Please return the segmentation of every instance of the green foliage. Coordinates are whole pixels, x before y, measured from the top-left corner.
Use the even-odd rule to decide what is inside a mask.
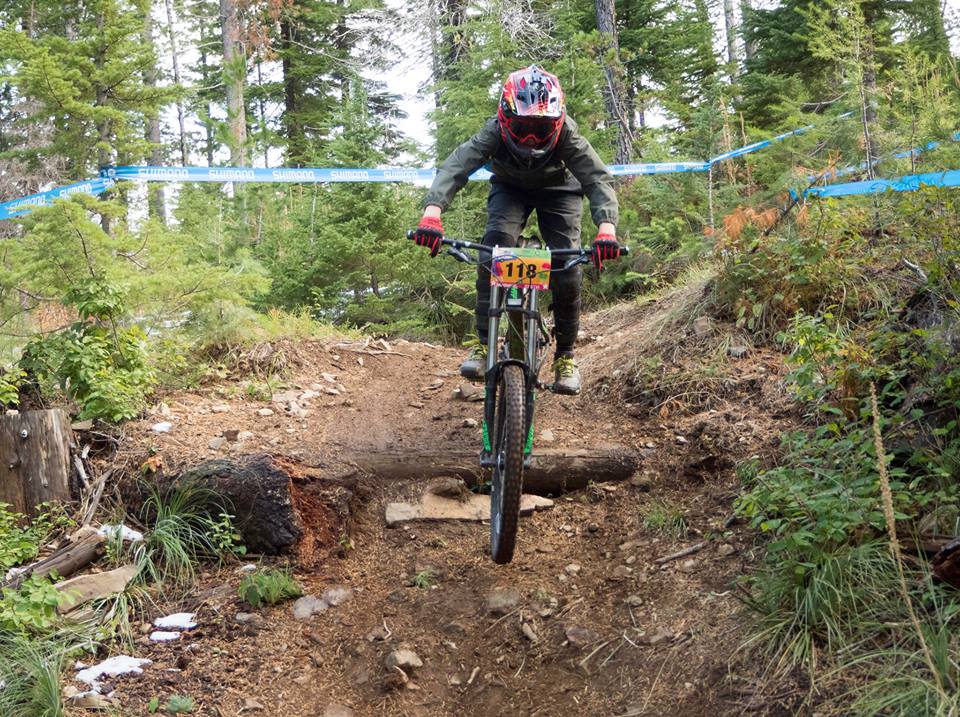
[[[242,536],[237,530],[234,524],[235,516],[222,511],[216,518],[208,518],[208,531],[210,544],[215,553],[223,560],[229,558],[236,558],[246,554],[246,548],[242,543]]]
[[[686,536],[688,528],[683,508],[663,501],[657,500],[651,502],[643,511],[643,525],[645,529],[664,535],[679,539]]]
[[[17,367],[9,368],[0,372],[0,407],[15,407],[19,402],[19,390],[26,375],[24,371]]]
[[[412,580],[413,586],[422,589],[429,589],[433,583],[433,574],[431,570],[425,569],[415,574]]]
[[[63,596],[55,587],[51,579],[31,576],[17,589],[4,587],[0,601],[0,631],[8,633],[40,633],[49,631],[58,624],[57,606]]]
[[[19,634],[0,634],[0,684],[4,685],[0,693],[0,714],[11,717],[61,717],[65,714],[61,691],[60,676],[64,669],[71,648],[66,646],[62,636],[41,639],[34,636],[26,636]]]
[[[251,607],[256,609],[266,605],[273,605],[302,595],[302,589],[288,571],[271,568],[263,568],[254,573],[246,575],[239,586],[239,597]]]
[[[164,712],[175,715],[192,713],[195,708],[195,702],[192,697],[184,695],[172,695],[167,701],[163,707]]]
[[[22,514],[10,512],[10,504],[0,503],[0,572],[5,572],[10,568],[26,562],[34,558],[42,545],[52,533],[69,527],[73,524],[61,508],[47,505],[40,506],[37,517],[31,520]]]

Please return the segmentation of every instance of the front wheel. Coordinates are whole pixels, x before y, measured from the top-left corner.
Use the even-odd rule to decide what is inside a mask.
[[[524,398],[525,379],[522,367],[511,364],[503,367],[497,386],[497,401],[493,450],[494,458],[491,487],[491,551],[493,560],[499,564],[509,563],[513,557],[519,518],[525,442]]]

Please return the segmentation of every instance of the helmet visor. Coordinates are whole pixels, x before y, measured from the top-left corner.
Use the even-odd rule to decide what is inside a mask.
[[[520,146],[537,149],[545,147],[552,142],[558,124],[555,119],[538,117],[513,117],[509,123],[508,130],[513,140]]]

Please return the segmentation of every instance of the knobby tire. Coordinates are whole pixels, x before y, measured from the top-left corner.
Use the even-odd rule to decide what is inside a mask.
[[[520,511],[525,441],[526,443],[524,412],[525,382],[523,370],[519,365],[508,365],[503,367],[497,388],[497,406],[494,442],[494,463],[491,490],[491,552],[493,560],[500,565],[511,562],[514,552]]]

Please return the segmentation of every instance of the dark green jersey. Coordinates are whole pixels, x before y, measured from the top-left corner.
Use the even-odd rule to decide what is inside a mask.
[[[494,176],[492,180],[531,189],[568,184],[572,176],[580,185],[584,194],[589,198],[593,221],[598,225],[602,222],[618,223],[618,202],[614,188],[612,176],[591,145],[579,132],[575,122],[566,116],[555,148],[549,157],[537,166],[530,168],[511,154],[502,140],[498,122],[495,117],[487,121],[479,132],[461,145],[442,163],[423,204],[436,205],[445,210],[454,196],[466,183],[469,175],[486,164]]]

